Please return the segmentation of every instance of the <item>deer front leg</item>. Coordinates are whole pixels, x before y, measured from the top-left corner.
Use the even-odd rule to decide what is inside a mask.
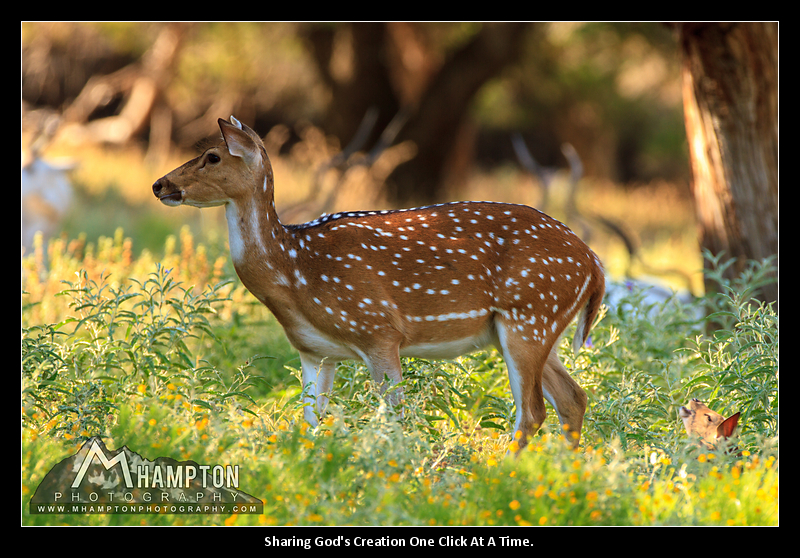
[[[316,426],[323,415],[329,400],[326,394],[331,392],[336,369],[336,363],[332,361],[301,352],[300,354],[302,373],[303,390],[307,393],[304,400],[307,404],[304,410],[304,418],[311,426]]]

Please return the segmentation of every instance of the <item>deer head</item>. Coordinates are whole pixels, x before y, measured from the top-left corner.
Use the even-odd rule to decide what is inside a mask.
[[[712,410],[703,403],[697,399],[692,399],[688,406],[682,406],[678,413],[689,436],[697,438],[702,445],[709,449],[715,449],[719,443],[725,441],[733,435],[738,424],[740,413],[738,412],[731,416],[726,418]]]

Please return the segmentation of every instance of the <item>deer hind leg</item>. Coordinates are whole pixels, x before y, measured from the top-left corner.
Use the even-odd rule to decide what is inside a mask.
[[[542,380],[544,397],[549,401],[556,411],[563,429],[564,434],[573,446],[577,447],[588,399],[586,393],[569,374],[557,354],[557,349],[555,345],[550,352],[544,367]]]
[[[325,394],[330,393],[333,384],[336,368],[336,362],[300,352],[303,387],[306,393],[304,400],[307,404],[304,409],[304,419],[313,426],[318,425],[318,417],[322,417],[329,401]]]
[[[523,339],[522,335],[514,328],[506,326],[499,320],[497,324],[498,347],[502,354],[507,366],[510,384],[516,407],[516,418],[514,430],[520,450],[527,444],[529,436],[533,435],[544,422],[546,415],[542,383],[542,377],[547,353],[543,349],[550,349],[542,346],[536,347],[531,341]]]

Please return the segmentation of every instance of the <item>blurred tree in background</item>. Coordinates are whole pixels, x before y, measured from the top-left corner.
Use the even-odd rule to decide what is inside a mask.
[[[399,23],[173,23],[27,23],[22,26],[22,99],[28,109],[48,107],[63,113],[64,122],[88,137],[108,142],[150,141],[150,152],[162,156],[172,146],[187,148],[214,132],[216,118],[233,114],[263,133],[279,122],[291,126],[302,120],[312,121],[343,143],[349,143],[367,110],[377,108],[378,115],[371,142],[403,108],[409,116],[397,139],[414,141],[418,148],[416,158],[398,168],[386,184],[396,204],[440,201],[446,185],[458,182],[472,165],[514,160],[508,134],[521,131],[543,165],[566,166],[559,147],[570,141],[582,156],[588,176],[625,182],[644,182],[656,178],[687,180],[688,168],[681,116],[677,44],[670,30],[655,24]]]
[[[473,169],[516,163],[510,136],[519,132],[539,163],[549,167],[567,167],[561,145],[571,143],[583,161],[583,177],[634,187],[658,179],[686,185],[686,195],[695,194],[701,245],[742,259],[761,258],[777,253],[777,24],[743,23],[686,25],[588,23],[22,23],[22,127],[41,131],[56,114],[59,133],[74,140],[120,145],[145,144],[149,161],[164,161],[172,150],[188,151],[216,130],[216,119],[234,114],[264,136],[279,123],[294,132],[307,121],[344,145],[351,142],[368,114],[376,119],[362,147],[369,150],[392,120],[403,116],[395,142],[414,143],[417,155],[397,166],[384,182],[385,193],[392,205],[401,206],[450,200]],[[777,286],[764,294],[768,301],[777,299]],[[287,150],[297,137],[282,143]]]
[[[373,105],[379,110],[378,129],[385,128],[391,118],[403,108],[411,113],[397,140],[412,140],[418,149],[416,158],[396,169],[389,184],[391,199],[400,204],[437,201],[448,176],[448,164],[461,148],[467,147],[460,137],[475,96],[484,84],[520,59],[525,32],[530,25],[525,23],[493,23],[460,30],[461,40],[449,53],[433,45],[434,37],[421,24],[389,23],[349,24],[343,27],[314,26],[308,34],[317,66],[332,92],[332,100],[328,116],[331,130],[341,138],[354,134],[353,124]],[[347,68],[336,71],[333,48],[338,40],[348,41]]]

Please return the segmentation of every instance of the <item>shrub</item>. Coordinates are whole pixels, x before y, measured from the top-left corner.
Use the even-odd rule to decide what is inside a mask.
[[[772,306],[755,302],[745,296],[770,268],[770,262],[751,266],[751,274],[724,285],[721,294],[695,301],[714,310],[707,320],[691,320],[695,308],[671,304],[644,309],[641,292],[632,292],[627,301],[634,310],[608,310],[592,333],[591,344],[564,362],[590,395],[581,447],[577,452],[563,442],[554,412],[518,459],[507,458],[514,412],[503,363],[495,350],[447,361],[404,360],[404,417],[388,407],[362,364],[340,364],[328,414],[316,429],[300,421],[303,403],[299,379],[278,325],[234,283],[206,274],[207,282],[186,283],[191,261],[170,268],[143,257],[127,262],[104,255],[109,269],[129,271],[121,281],[95,267],[75,274],[73,267],[87,260],[65,255],[63,242],[48,250],[55,257],[36,269],[28,259],[23,284],[48,288],[22,294],[22,523],[135,524],[416,525],[777,524],[777,317]],[[211,464],[240,464],[242,489],[263,499],[265,506],[262,516],[30,516],[26,503],[47,471],[92,434],[104,437],[109,448],[127,445],[148,458],[166,456]],[[721,413],[742,411],[741,455],[705,451],[690,445],[677,418],[677,408],[696,396]],[[72,277],[59,291],[43,296],[56,282]],[[710,321],[726,328],[702,333]]]

